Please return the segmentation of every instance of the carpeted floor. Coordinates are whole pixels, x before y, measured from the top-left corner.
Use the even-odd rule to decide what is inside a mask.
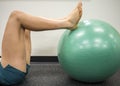
[[[120,72],[118,72],[113,76],[107,80],[103,82],[99,83],[89,84],[91,83],[84,83],[71,79],[62,69],[59,64],[54,62],[55,63],[49,62],[51,63],[33,63],[31,64],[31,68],[28,75],[27,76],[25,80],[26,81],[22,81],[24,82],[18,85],[13,85],[16,86],[120,86]]]

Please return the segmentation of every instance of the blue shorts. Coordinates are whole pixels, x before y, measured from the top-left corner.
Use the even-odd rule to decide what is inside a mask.
[[[7,65],[4,69],[1,64],[0,62],[0,84],[5,85],[11,85],[16,84],[22,82],[27,74],[30,67],[30,65],[27,65],[26,68],[26,73],[19,70],[15,68],[10,65]]]

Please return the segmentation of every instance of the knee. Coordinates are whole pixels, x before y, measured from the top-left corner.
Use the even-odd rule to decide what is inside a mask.
[[[10,18],[12,18],[19,19],[20,17],[21,12],[17,10],[13,11],[12,11],[9,17]]]

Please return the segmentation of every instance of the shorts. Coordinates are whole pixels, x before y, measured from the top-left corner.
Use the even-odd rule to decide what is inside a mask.
[[[5,68],[3,68],[0,62],[0,84],[5,85],[12,85],[22,82],[27,74],[30,67],[31,66],[27,64],[26,69],[26,73],[19,70],[15,68],[8,64]]]

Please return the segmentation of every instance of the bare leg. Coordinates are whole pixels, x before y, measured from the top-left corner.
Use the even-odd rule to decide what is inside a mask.
[[[25,42],[26,54],[26,63],[29,64],[30,64],[31,52],[31,39],[30,34],[31,34],[29,30],[26,29],[25,32]]]
[[[2,59],[1,63],[3,67],[5,67],[9,64],[14,67],[24,72],[26,72],[26,61],[25,56],[26,58],[25,45],[25,30],[26,29],[22,28],[17,16],[15,16],[17,15],[12,13],[9,18],[7,24],[4,35],[2,43]]]
[[[30,54],[30,47],[29,45],[27,46],[29,40],[25,40],[27,41],[24,40],[27,39],[26,34],[25,28],[26,29],[34,31],[48,30],[61,29],[67,28],[68,29],[73,29],[76,25],[81,17],[82,13],[81,3],[79,3],[75,9],[66,17],[64,19],[56,20],[47,19],[47,18],[37,17],[18,11],[16,11],[12,12],[8,20],[4,35],[2,45],[2,60],[1,62],[3,67],[4,67],[9,64],[14,67],[24,72],[26,72],[26,63],[30,63],[30,59],[27,59],[27,62],[26,62],[26,58],[28,58],[29,58]],[[27,38],[29,39],[29,37]]]
[[[79,21],[80,17],[81,19],[82,13],[81,3],[79,3],[75,9],[66,17],[58,20],[51,19],[40,17],[38,17],[27,14],[26,13],[17,11],[16,14],[20,14],[17,16],[19,17],[19,21],[20,21],[22,26],[25,28],[29,29],[30,30],[36,31],[45,30],[62,29],[66,29],[64,28],[70,29],[74,29],[74,28]]]

